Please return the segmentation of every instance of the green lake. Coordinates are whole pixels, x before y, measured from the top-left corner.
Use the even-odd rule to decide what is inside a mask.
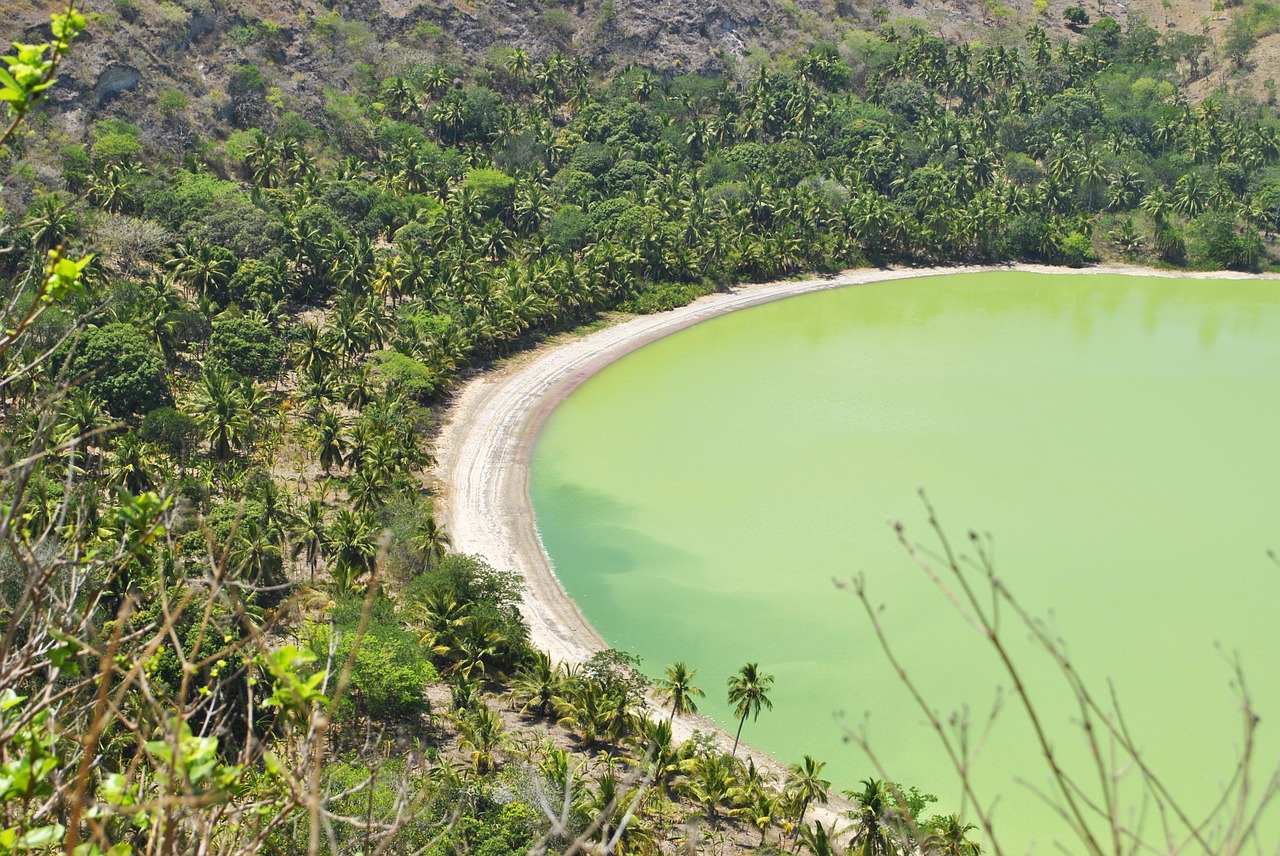
[[[986,714],[1003,679],[988,651],[899,545],[886,519],[902,520],[913,539],[933,547],[918,489],[925,488],[946,529],[964,547],[969,530],[991,534],[998,573],[1029,610],[1047,620],[1100,697],[1111,679],[1147,760],[1198,813],[1230,776],[1242,737],[1229,660],[1238,651],[1261,715],[1263,775],[1274,769],[1279,751],[1280,568],[1266,555],[1280,538],[1280,283],[1001,272],[930,277],[845,288],[793,298],[717,318],[656,342],[612,364],[573,393],[552,415],[532,455],[531,490],[540,535],[566,589],[610,645],[639,655],[652,676],[677,659],[687,662],[708,694],[702,711],[731,728],[726,678],[749,660],[775,676],[774,709],[745,726],[744,740],[788,763],[813,754],[837,786],[851,788],[875,772],[859,749],[843,740],[844,726],[865,728],[894,780],[939,795],[943,813],[959,808],[956,779],[919,712],[892,673],[853,592],[836,584],[863,573],[898,653],[936,708]],[[1010,699],[978,764],[984,794],[1002,797],[995,817],[1013,851],[1051,852],[1064,829],[1015,778],[1043,788],[1048,776]],[[1010,632],[1060,751],[1094,784],[1071,723],[1075,712],[1043,656],[1035,657],[1011,623]]]

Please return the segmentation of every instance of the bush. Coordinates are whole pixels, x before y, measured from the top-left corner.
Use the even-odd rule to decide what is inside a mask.
[[[582,249],[592,238],[592,219],[578,207],[569,205],[561,208],[544,228],[543,232],[548,242],[562,249],[569,250]]]
[[[199,425],[193,417],[175,408],[166,406],[147,413],[141,424],[140,433],[143,440],[156,445],[180,461],[185,460],[191,450],[198,445],[201,435]]]
[[[1063,262],[1072,267],[1081,267],[1092,259],[1092,251],[1090,239],[1085,235],[1079,232],[1073,232],[1061,239],[1058,250]]]
[[[1049,239],[1050,231],[1048,225],[1040,215],[1035,213],[1028,213],[1013,218],[1009,223],[1006,234],[1008,254],[1014,258],[1024,260],[1041,260],[1044,256],[1044,249]]]
[[[440,679],[436,669],[427,658],[415,635],[402,629],[396,616],[385,599],[379,598],[362,639],[356,649],[348,693],[357,714],[378,719],[408,719],[431,712],[425,694],[426,684]],[[364,608],[363,601],[346,597],[336,604],[332,616],[334,627],[342,632],[338,643],[335,661],[339,669],[351,656],[356,629]],[[322,661],[328,654],[329,632],[327,627],[318,630],[313,648]]]
[[[490,217],[496,217],[505,214],[513,205],[515,193],[515,180],[497,169],[481,168],[472,170],[463,181],[463,188],[473,193],[483,214]]]
[[[597,176],[602,176],[614,166],[615,158],[612,149],[603,143],[595,142],[587,142],[578,146],[570,160],[569,167]]]
[[[260,94],[264,92],[266,87],[266,82],[259,67],[252,64],[241,64],[234,69],[230,76],[227,87],[227,93],[234,98],[252,94]]]
[[[712,292],[714,288],[710,283],[659,283],[651,284],[634,297],[622,303],[619,307],[622,311],[646,314],[660,312],[688,304],[699,297]]]
[[[259,320],[238,316],[228,316],[223,315],[213,322],[208,359],[225,366],[245,377],[256,379],[273,378],[279,373],[284,352],[283,342]]]
[[[395,351],[383,351],[376,354],[378,374],[388,386],[397,386],[412,400],[422,403],[428,402],[440,387],[442,379],[438,373],[418,360]]]
[[[1199,266],[1247,270],[1255,268],[1262,255],[1262,242],[1254,229],[1242,234],[1237,231],[1235,217],[1221,212],[1210,212],[1196,217],[1189,226],[1191,237],[1190,255],[1193,262]]]
[[[75,348],[71,370],[72,378],[83,378],[82,384],[94,395],[103,400],[109,413],[118,418],[133,417],[172,403],[172,397],[167,380],[165,363],[157,347],[137,329],[126,323],[114,323],[86,331]]]
[[[284,282],[278,267],[269,263],[258,260],[249,259],[231,277],[226,288],[226,299],[244,308],[257,308],[265,311],[286,296]]]

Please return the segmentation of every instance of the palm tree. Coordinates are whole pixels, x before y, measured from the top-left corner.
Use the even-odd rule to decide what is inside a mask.
[[[215,370],[206,369],[196,395],[193,414],[204,431],[214,458],[220,461],[229,459],[235,451],[247,438],[252,427],[249,408],[240,387],[228,376]]]
[[[552,665],[549,655],[542,651],[534,651],[532,658],[521,667],[517,674],[511,693],[512,700],[522,704],[519,713],[524,714],[533,710],[538,719],[544,718],[554,711],[555,698],[562,692],[564,681],[564,671],[561,667]]]
[[[968,833],[978,828],[972,824],[962,824],[957,815],[936,816],[924,825],[927,834],[922,842],[922,850],[926,853],[944,856],[979,856],[981,849],[980,845],[968,839]]]
[[[329,475],[334,465],[342,466],[346,446],[344,439],[346,428],[340,416],[327,409],[321,412],[313,427],[313,441],[319,456],[319,462],[325,474]]]
[[[279,566],[280,548],[274,533],[257,518],[244,517],[236,528],[234,541],[230,546],[230,564],[245,580],[256,586],[270,587],[276,584],[277,570]]]
[[[705,696],[704,692],[692,684],[692,679],[697,673],[696,669],[689,671],[683,661],[666,666],[665,676],[657,681],[660,696],[669,700],[672,706],[668,722],[672,721],[676,714],[697,713],[696,698]]]
[[[291,536],[293,540],[293,556],[295,560],[301,555],[305,554],[310,572],[310,578],[313,583],[317,564],[328,538],[327,510],[322,500],[311,498],[301,510],[293,515],[291,530]]]
[[[419,520],[410,539],[410,546],[422,559],[424,570],[432,568],[443,560],[451,543],[451,537],[437,525],[433,515],[428,514]]]
[[[755,721],[762,709],[772,709],[773,705],[767,694],[774,680],[773,676],[759,671],[758,663],[748,663],[741,668],[738,674],[728,679],[728,702],[735,707],[735,716],[740,720],[731,756],[736,756],[736,748],[739,742],[742,729],[748,715]]]
[[[108,483],[123,486],[130,494],[137,495],[154,488],[159,478],[155,468],[160,460],[159,450],[153,445],[143,442],[135,432],[128,431],[117,438],[108,456],[105,475]]]
[[[795,805],[794,818],[798,825],[802,825],[807,808],[814,802],[826,801],[831,782],[819,777],[826,763],[818,761],[806,754],[802,762],[790,766],[785,788]]]
[[[719,819],[718,810],[719,806],[729,801],[738,790],[739,781],[737,773],[737,765],[731,756],[720,754],[691,759],[689,774],[683,785],[683,789],[688,797],[700,804],[712,824],[716,825]]]
[[[850,853],[859,856],[896,856],[898,849],[898,837],[895,832],[894,816],[898,813],[893,798],[885,784],[875,779],[862,780],[863,790],[845,792],[858,806],[851,814],[856,824],[849,846]]]
[[[348,509],[340,509],[330,527],[325,549],[332,563],[331,568],[334,581],[340,591],[348,592],[354,589],[361,575],[372,569],[377,550],[375,539],[376,530],[373,521],[364,515],[356,513]]]
[[[499,715],[481,704],[477,709],[468,712],[458,719],[459,748],[467,752],[476,773],[483,774],[488,772],[497,765],[497,754],[505,743],[503,723]]]

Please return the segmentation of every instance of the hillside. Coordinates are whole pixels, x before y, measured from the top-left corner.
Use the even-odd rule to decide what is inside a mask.
[[[359,75],[387,76],[441,63],[484,78],[513,49],[522,49],[536,62],[559,50],[581,58],[598,73],[609,74],[634,63],[668,74],[694,72],[746,76],[766,57],[798,56],[817,41],[841,42],[853,31],[876,28],[882,20],[910,20],[943,37],[1015,44],[1028,24],[1037,22],[1057,37],[1076,37],[1063,18],[1064,0],[935,0],[713,0],[709,2],[582,0],[576,2],[367,0],[334,4],[308,0],[274,3],[261,0],[94,0],[87,6],[93,26],[50,100],[66,111],[61,117],[73,138],[89,119],[108,115],[164,117],[152,130],[157,138],[180,153],[208,130],[238,125],[268,125],[283,112],[296,111],[313,120],[324,107],[326,89],[350,90]],[[1144,16],[1163,32],[1209,37],[1202,47],[1189,48],[1181,73],[1197,99],[1230,82],[1265,99],[1274,96],[1274,80],[1280,67],[1280,19],[1265,2],[1227,9],[1198,0],[1080,0],[1090,18]],[[40,37],[48,15],[60,6],[50,0],[23,3],[0,2],[6,32],[29,41]],[[233,71],[247,63],[263,71],[269,90],[266,104],[246,104],[235,97]],[[1228,61],[1226,41],[1233,14],[1246,15],[1259,40],[1240,64]]]

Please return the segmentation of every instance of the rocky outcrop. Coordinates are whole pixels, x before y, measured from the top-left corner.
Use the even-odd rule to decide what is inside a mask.
[[[133,66],[120,64],[111,64],[106,67],[98,77],[92,91],[94,103],[100,106],[106,103],[121,93],[133,89],[139,84],[141,77],[141,72]]]

